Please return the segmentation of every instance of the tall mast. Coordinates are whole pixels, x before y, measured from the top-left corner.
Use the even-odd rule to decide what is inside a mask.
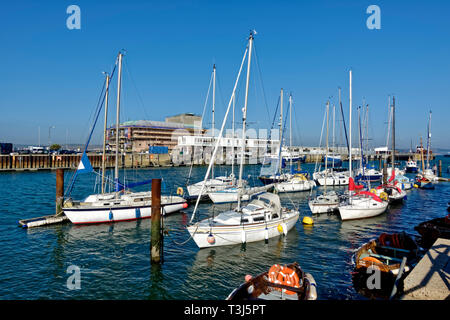
[[[237,210],[240,211],[241,207],[241,198],[242,182],[243,168],[246,145],[245,142],[246,132],[245,134],[246,124],[247,109],[248,101],[248,95],[250,75],[251,60],[253,43],[253,34],[251,31],[249,38],[249,49],[247,69],[245,96],[243,115],[243,119],[242,142],[241,154],[240,165],[239,175],[238,190],[238,203]]]
[[[325,175],[324,194],[326,194],[327,180],[328,171],[327,173],[328,156],[328,149],[329,147],[328,142],[328,138],[329,132],[328,134],[329,122],[329,101],[327,101],[326,108],[326,143],[325,162]]]
[[[214,63],[213,68],[213,90],[212,109],[212,137],[213,137],[212,141],[214,144],[215,130],[215,94],[216,76],[216,67]],[[211,169],[211,178],[214,178],[214,163]]]
[[[102,195],[105,191],[105,172],[106,168],[105,164],[106,158],[106,140],[107,122],[108,106],[109,86],[110,78],[109,74],[105,73],[106,75],[106,84],[105,103],[104,124],[104,133],[103,142],[102,163],[102,174],[101,191]]]
[[[391,154],[392,169],[394,172],[395,162],[395,96],[393,96],[392,113],[392,156]]]
[[[429,113],[428,130],[427,135],[427,167],[425,168],[429,169],[429,157],[431,145],[431,140],[430,142],[431,135],[431,131],[430,133],[431,127],[431,110]]]
[[[335,147],[335,106],[333,103],[333,130],[332,147],[332,151],[333,159],[332,166],[334,169],[335,161],[336,152]]]
[[[290,92],[289,98],[289,102],[290,108],[289,106],[290,112],[290,151],[290,166],[292,169],[292,153],[291,155],[292,149],[292,95]]]
[[[349,73],[349,176],[351,179],[352,175],[352,70],[350,70]]]
[[[424,164],[423,149],[422,137],[420,137],[420,141],[421,155],[421,157],[422,171],[423,173],[425,169]]]
[[[234,170],[235,152],[235,95],[233,94],[232,100],[233,99],[232,118],[232,161],[231,168],[233,180],[233,184],[235,183],[234,174]]]
[[[280,145],[279,166],[279,173],[281,176],[282,166],[282,146],[283,128],[283,90],[281,87],[280,98],[280,122],[279,127]]]
[[[120,104],[121,84],[122,62],[123,53],[119,52],[118,56],[119,68],[118,73],[117,96],[117,100],[116,123],[116,136],[115,169],[115,186],[116,196],[115,194],[116,199],[118,198],[119,194],[118,189],[119,191],[119,172],[118,168],[119,158],[119,134],[120,112]]]

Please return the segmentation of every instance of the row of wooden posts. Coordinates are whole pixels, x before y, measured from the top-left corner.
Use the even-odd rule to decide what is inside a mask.
[[[161,213],[161,179],[152,179],[151,190],[151,237],[150,252],[152,265],[162,263],[163,251],[163,221]],[[61,215],[63,211],[64,193],[64,169],[56,169],[56,212],[55,217]]]

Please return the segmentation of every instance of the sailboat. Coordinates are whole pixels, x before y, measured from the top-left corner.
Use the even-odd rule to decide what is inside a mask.
[[[82,201],[75,201],[69,197],[64,203],[63,208],[64,213],[73,224],[85,224],[100,223],[133,220],[151,217],[151,192],[132,192],[127,189],[133,184],[123,184],[119,182],[119,167],[118,163],[119,153],[119,124],[121,83],[122,63],[123,53],[119,52],[116,62],[118,66],[117,110],[116,119],[116,149],[115,172],[114,185],[115,183],[115,192],[105,193],[105,151],[103,152],[102,175],[102,193],[98,194],[91,194]],[[186,202],[182,197],[174,196],[161,196],[161,207],[162,214],[172,213],[183,209],[188,206]],[[94,124],[79,165],[70,185],[70,191],[73,186],[77,175],[94,171],[89,161],[86,151],[95,126]],[[106,127],[106,121],[110,78],[108,74],[106,77],[105,106],[105,129]],[[103,150],[105,150],[106,141],[105,134],[106,130],[104,131]],[[144,182],[134,183],[137,185],[152,182],[149,180]],[[99,108],[98,113],[99,114],[101,108]]]
[[[215,192],[223,190],[231,187],[236,185],[236,181],[233,169],[230,176],[222,176],[214,177],[214,164],[211,170],[211,177],[207,180],[205,185],[206,189],[205,195],[207,195],[211,192]],[[213,85],[212,106],[212,130],[213,138],[215,135],[215,109],[216,75],[216,66],[214,63],[213,67],[212,78]],[[204,181],[200,181],[194,184],[186,186],[190,198],[195,198],[199,195]],[[233,150],[232,169],[234,162],[234,144],[233,146]],[[234,118],[233,120],[233,144],[234,142]],[[234,99],[233,101],[233,114],[234,112]]]
[[[395,97],[393,97],[393,103],[391,107],[392,109],[392,147],[391,160],[392,168],[386,169],[391,171],[391,175],[389,179],[387,184],[380,185],[375,189],[377,190],[376,194],[384,192],[388,195],[388,199],[389,203],[399,202],[403,201],[406,197],[406,191],[399,187],[395,179],[397,172],[395,166]]]
[[[286,180],[275,184],[275,191],[279,193],[293,192],[306,191],[310,190],[316,186],[316,182],[309,180],[305,174],[300,172],[298,173],[294,173],[292,165],[292,159],[290,165],[291,171],[291,175],[287,176]],[[292,95],[289,96],[290,110],[290,146],[292,149]],[[281,89],[281,115],[283,108],[283,89]],[[280,161],[279,171],[281,174],[282,161]],[[282,124],[282,117],[280,121]],[[280,160],[282,159],[280,156]]]
[[[327,187],[328,183],[324,180],[324,193],[318,196],[314,199],[309,201],[308,204],[312,213],[314,214],[321,213],[327,213],[335,211],[339,207],[340,199],[338,195],[335,191],[331,191],[327,192]],[[327,102],[326,110],[327,118],[326,146],[325,165],[325,172],[327,172],[328,166],[328,149],[329,151],[328,142],[328,124],[329,106],[329,102]],[[327,178],[325,175],[325,179]]]
[[[342,165],[341,155],[334,152],[334,151],[330,154],[328,153],[328,149],[324,157],[324,162],[331,163],[331,166],[328,166],[325,170],[319,171],[315,171],[313,174],[313,178],[318,185],[322,186],[326,185],[331,186],[337,186],[348,185],[349,181],[349,173],[346,168],[338,167]],[[333,151],[334,149],[334,141],[335,137],[334,133],[335,123],[335,109],[333,106]],[[339,102],[342,109],[341,98],[341,92],[339,87]],[[344,125],[345,128],[345,122]],[[322,129],[323,132],[323,126]]]
[[[340,204],[338,208],[340,216],[343,221],[355,219],[359,219],[371,217],[379,215],[386,211],[389,202],[383,200],[379,197],[371,192],[365,191],[360,191],[355,193],[356,188],[352,176],[352,150],[351,146],[352,128],[352,72],[350,69],[349,76],[350,87],[349,102],[349,124],[349,167],[350,176],[349,181],[349,196],[346,202]]]
[[[422,169],[418,175],[417,174],[417,178],[423,182],[426,185],[426,181],[430,181],[432,183],[436,183],[438,182],[438,178],[430,167],[430,161],[431,137],[431,110],[429,113],[429,117],[427,131],[427,152],[426,163],[426,167],[424,167],[423,154],[423,148],[421,148],[422,150]]]
[[[293,176],[292,174],[287,172],[282,172],[282,169],[285,162],[283,157],[290,153],[284,145],[283,147],[283,134],[284,130],[283,123],[283,90],[281,87],[280,94],[280,106],[279,129],[279,138],[280,144],[277,152],[268,156],[270,157],[265,156],[260,172],[259,180],[265,185],[274,183],[278,183],[286,181]]]
[[[279,196],[275,194],[265,192],[258,196],[245,206],[241,206],[241,199],[240,195],[243,189],[242,183],[243,167],[243,157],[241,157],[239,173],[238,194],[238,203],[235,209],[219,213],[217,216],[211,217],[189,225],[187,229],[193,239],[199,248],[218,246],[231,245],[264,240],[284,234],[294,227],[299,217],[299,211],[282,207]],[[233,98],[247,53],[248,51],[247,71],[245,97],[243,112],[243,141],[245,139],[245,135],[250,74],[251,59],[253,44],[253,32],[251,32],[238,75],[232,93]],[[222,135],[225,123],[229,110],[231,104],[230,100],[220,132],[219,139]],[[190,222],[194,219],[199,200],[197,200]],[[213,152],[212,162],[214,160],[218,147],[217,142]],[[209,174],[212,163],[209,164],[204,182]],[[243,147],[241,152],[244,152]]]

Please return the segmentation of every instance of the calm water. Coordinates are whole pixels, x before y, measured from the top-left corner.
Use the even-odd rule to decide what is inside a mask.
[[[350,273],[352,269],[351,258],[353,251],[366,241],[384,232],[396,232],[403,231],[414,233],[414,226],[425,220],[445,215],[450,193],[450,183],[442,182],[437,185],[435,190],[412,190],[408,192],[408,198],[403,205],[390,208],[388,212],[378,217],[359,221],[341,222],[338,216],[317,216],[313,227],[303,226],[299,221],[294,229],[285,237],[271,239],[267,245],[263,242],[247,244],[245,252],[239,245],[199,250],[189,236],[185,228],[194,206],[164,219],[170,235],[165,238],[164,253],[164,264],[160,267],[150,265],[150,220],[86,226],[74,226],[70,223],[27,230],[17,227],[17,220],[46,215],[54,213],[55,172],[39,172],[34,173],[0,173],[0,295],[0,299],[223,299],[242,282],[246,274],[256,274],[267,270],[273,263],[286,263],[297,261],[305,271],[311,272],[317,281],[319,299],[366,299],[354,291]],[[142,169],[131,173],[130,178],[164,178],[163,193],[175,192],[176,188],[185,184],[189,168]],[[281,196],[284,206],[299,206],[302,217],[310,214],[307,204],[308,192]],[[73,194],[74,199],[89,195],[96,180],[92,177],[84,174],[78,181]],[[79,266],[81,273],[81,290],[71,290],[67,289],[68,268],[72,265]],[[229,205],[213,206],[209,203],[199,206],[201,219],[213,211],[228,209]],[[246,166],[245,175],[250,175],[249,181],[256,183],[256,177],[259,170],[258,166]],[[203,179],[206,167],[193,168],[193,182]],[[450,158],[442,158],[444,171],[450,164]],[[216,168],[216,174],[223,173],[230,167]],[[306,164],[302,167],[312,172],[314,166]],[[67,185],[72,172],[66,172],[65,180]],[[145,190],[146,185],[137,190]]]

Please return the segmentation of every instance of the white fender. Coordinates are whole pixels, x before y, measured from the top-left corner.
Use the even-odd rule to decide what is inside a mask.
[[[307,300],[316,300],[317,298],[317,289],[315,280],[311,273],[305,273],[305,278],[307,282],[308,280],[309,285],[309,289],[307,293]]]

